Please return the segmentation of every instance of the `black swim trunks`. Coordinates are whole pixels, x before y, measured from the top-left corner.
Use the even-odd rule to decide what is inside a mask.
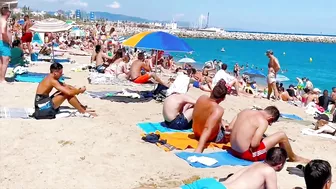
[[[36,94],[34,103],[35,109],[35,113],[34,111],[33,117],[37,119],[52,119],[56,118],[56,114],[58,113],[59,109],[55,109],[53,104],[52,99],[54,96],[48,97],[50,96],[44,95]]]
[[[184,113],[180,113],[175,119],[170,122],[165,121],[165,125],[166,124],[168,128],[178,130],[184,130],[191,129],[192,127],[192,119],[189,123],[187,119],[183,114]]]

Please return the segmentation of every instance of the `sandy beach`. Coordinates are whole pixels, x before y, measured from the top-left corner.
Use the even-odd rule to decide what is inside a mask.
[[[81,102],[96,110],[99,116],[95,118],[65,118],[52,120],[16,119],[2,119],[0,126],[0,187],[6,189],[27,188],[25,189],[60,188],[107,189],[111,188],[120,189],[128,189],[143,186],[152,186],[156,188],[170,188],[179,186],[192,177],[211,177],[222,178],[242,168],[227,166],[210,169],[197,169],[190,166],[185,162],[175,156],[174,152],[166,152],[155,145],[141,141],[141,130],[135,125],[140,122],[158,122],[163,120],[162,113],[162,104],[155,102],[127,104],[94,99],[83,93],[79,98]],[[263,99],[229,96],[220,104],[225,108],[224,119],[230,121],[240,111],[255,105],[262,107],[270,105],[276,105],[282,113],[292,113],[301,117],[306,121],[299,121],[281,120],[273,125],[267,130],[267,134],[271,134],[277,131],[284,131],[295,142],[291,142],[294,151],[301,156],[311,159],[321,158],[330,161],[335,175],[336,171],[336,153],[332,147],[336,141],[310,136],[305,136],[300,133],[301,129],[308,127],[312,128],[313,119],[305,113],[303,109],[290,105],[284,102],[274,102]],[[32,108],[37,84],[29,83],[0,84],[0,104],[4,107],[18,107]],[[64,64],[64,75],[71,78],[65,82],[77,86],[86,86],[88,91],[119,90],[126,87],[109,85],[89,85],[87,79],[88,71],[72,72],[73,64]],[[294,175],[289,175],[285,168],[289,166],[295,166],[299,163],[287,163],[285,167],[278,175],[278,184],[280,189],[288,189],[296,187],[305,188],[304,179]],[[50,64],[40,64],[28,68],[33,72],[48,72]],[[203,94],[199,89],[192,88],[188,93],[196,98]],[[89,57],[75,57],[70,57],[83,64],[89,62]],[[206,149],[207,153],[219,149]],[[142,87],[138,89],[150,90]],[[332,188],[336,188],[335,184]]]

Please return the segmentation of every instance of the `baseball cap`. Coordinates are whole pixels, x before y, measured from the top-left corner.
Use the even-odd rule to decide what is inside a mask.
[[[313,92],[316,92],[321,93],[321,90],[317,88],[315,88],[314,87]]]
[[[266,53],[266,55],[269,54],[273,55],[273,51],[271,50],[267,50]]]

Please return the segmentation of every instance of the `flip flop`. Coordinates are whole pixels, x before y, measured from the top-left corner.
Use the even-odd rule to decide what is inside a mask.
[[[304,177],[304,166],[302,165],[298,165],[295,167],[288,167],[286,170],[290,173],[288,174],[296,175],[300,177]]]

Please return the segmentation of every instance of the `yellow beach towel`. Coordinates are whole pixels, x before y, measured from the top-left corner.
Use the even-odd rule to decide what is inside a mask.
[[[166,151],[170,151],[174,149],[184,150],[188,148],[190,148],[194,149],[198,146],[198,141],[195,137],[193,133],[162,133],[158,132],[154,133],[160,135],[160,140],[166,140],[168,144],[163,145],[159,143],[156,145],[162,148]],[[221,143],[216,143],[210,142],[212,143],[208,143],[206,148],[216,148],[227,149],[231,147],[230,143],[225,144]]]

